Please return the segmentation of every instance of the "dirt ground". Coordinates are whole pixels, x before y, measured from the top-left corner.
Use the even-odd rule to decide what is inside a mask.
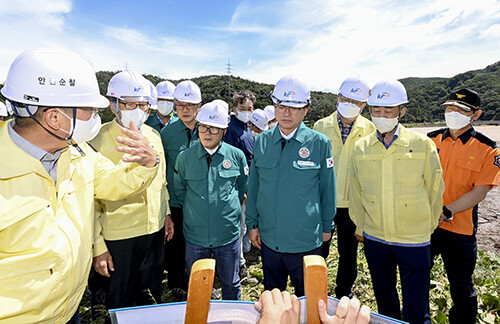
[[[482,251],[491,251],[500,254],[500,191],[499,187],[494,187],[488,194],[486,198],[479,204],[479,214],[477,238],[478,242],[478,249]],[[475,126],[476,130],[484,134],[494,140],[500,145],[500,126]],[[438,128],[439,127],[417,127],[411,129],[423,134]]]

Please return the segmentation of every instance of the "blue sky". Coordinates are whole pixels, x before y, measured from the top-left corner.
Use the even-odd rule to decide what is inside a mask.
[[[97,70],[121,70],[126,64],[141,73],[148,73],[171,79],[179,79],[211,74],[224,74],[226,63],[230,58],[235,75],[261,82],[274,83],[285,74],[295,74],[317,90],[336,91],[343,79],[350,75],[358,75],[373,83],[384,78],[393,78],[438,76],[447,77],[469,70],[482,68],[500,60],[500,0],[357,0],[226,1],[178,1],[168,0],[164,1],[0,0],[0,82],[5,79],[10,63],[23,50],[43,46],[67,48],[81,54],[93,63]]]

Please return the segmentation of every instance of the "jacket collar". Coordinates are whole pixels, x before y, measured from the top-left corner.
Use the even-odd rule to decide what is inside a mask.
[[[197,155],[198,158],[200,158],[204,157],[208,153],[201,143],[201,141],[199,141],[194,145],[196,145]],[[218,149],[213,155],[219,154],[225,156],[226,154],[227,146],[226,144],[225,146],[223,141],[221,141]]]
[[[249,127],[248,124],[241,121],[235,116],[237,115],[231,115],[231,120],[230,122],[235,124],[237,126],[242,129],[247,129]]]
[[[466,144],[470,138],[475,136],[476,134],[476,132],[472,125],[471,126],[471,127],[458,137],[462,142],[462,144]],[[452,138],[451,135],[449,128],[446,128],[446,129],[442,136],[441,141],[443,141],[448,137]]]
[[[390,149],[394,145],[401,146],[405,146],[409,144],[409,139],[408,141],[407,135],[409,131],[401,124],[399,124],[400,130],[399,129],[399,134],[395,141],[393,142],[389,148]],[[383,146],[383,145],[378,138],[377,134],[377,130],[369,135],[369,143],[371,147],[377,143],[378,143]]]
[[[306,130],[309,128],[302,122],[301,122],[292,138],[290,139],[292,140],[294,139],[300,143],[304,142],[306,138]],[[279,127],[279,123],[273,130],[272,138],[274,143],[281,141],[282,136]]]
[[[0,178],[10,178],[31,173],[35,173],[52,181],[52,179],[43,166],[41,162],[24,151],[13,142],[8,132],[8,125],[4,125],[3,127],[0,127],[0,141],[2,144],[2,148],[0,151],[0,161],[2,161],[2,168],[0,168]],[[61,154],[58,161],[58,172],[66,172],[66,164],[69,164],[73,160],[81,157],[80,153],[72,146],[68,146],[70,147]]]

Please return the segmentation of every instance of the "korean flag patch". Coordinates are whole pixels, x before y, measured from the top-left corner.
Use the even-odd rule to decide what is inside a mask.
[[[334,167],[334,162],[333,157],[329,157],[331,158],[326,159],[326,164],[327,168],[331,168]]]
[[[494,164],[500,168],[500,156],[496,156],[495,159]]]
[[[247,175],[248,175],[249,171],[249,167],[247,166],[245,166],[244,170],[244,174]]]

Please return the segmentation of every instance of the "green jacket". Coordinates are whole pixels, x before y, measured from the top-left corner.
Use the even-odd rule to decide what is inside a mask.
[[[235,241],[240,235],[241,201],[246,191],[249,171],[245,156],[242,151],[228,144],[223,142],[219,149],[211,156],[212,160],[208,166],[207,152],[199,141],[190,148],[180,153],[177,159],[174,178],[177,200],[183,207],[183,230],[185,238],[190,243],[209,248],[223,246]]]
[[[174,169],[177,157],[180,152],[192,146],[199,141],[196,126],[193,130],[189,130],[181,120],[179,119],[170,123],[161,130],[160,134],[166,159],[167,169],[167,188],[170,196],[169,207],[181,207],[175,196]],[[187,134],[188,130],[191,136],[190,140]]]
[[[249,180],[247,196],[246,223],[249,229],[259,228],[262,241],[268,247],[278,252],[289,253],[300,253],[310,251],[322,245],[322,233],[331,233],[333,226],[333,218],[336,212],[336,181],[330,142],[327,137],[306,127],[302,122],[293,137],[288,141],[282,150],[282,138],[279,127],[261,134],[257,136],[254,145],[254,158],[251,166]]]
[[[174,115],[173,114],[168,124],[167,125],[163,125],[163,124],[159,119],[156,111],[155,110],[154,114],[150,115],[146,121],[145,120],[145,124],[151,127],[157,131],[159,134],[163,128],[168,125],[172,123],[178,119],[178,117]]]

